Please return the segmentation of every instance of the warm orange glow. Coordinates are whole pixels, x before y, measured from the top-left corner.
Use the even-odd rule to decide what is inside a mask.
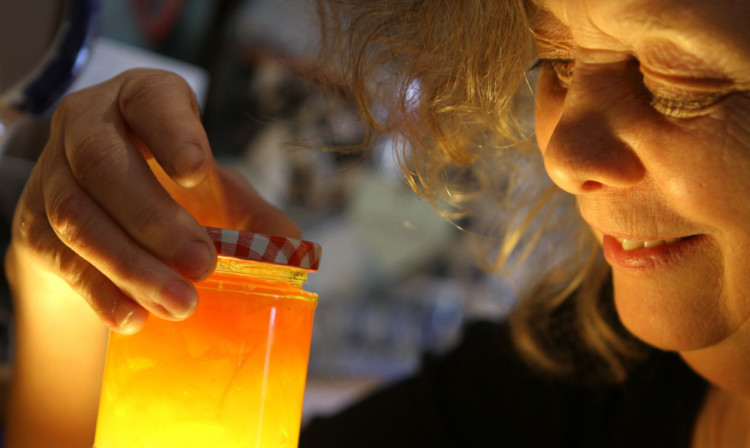
[[[316,296],[284,282],[254,278],[238,280],[235,274],[217,273],[199,285],[200,303],[194,315],[182,323],[151,318],[140,333],[130,336],[111,334],[105,371],[95,445],[99,448],[188,448],[192,447],[253,448],[293,447],[297,445]]]

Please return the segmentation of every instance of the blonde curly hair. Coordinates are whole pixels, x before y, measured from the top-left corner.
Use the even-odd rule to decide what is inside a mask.
[[[407,182],[418,195],[431,201],[447,219],[482,222],[490,201],[500,207],[489,207],[502,217],[501,236],[483,238],[492,242],[483,258],[488,269],[510,273],[522,266],[527,274],[518,284],[519,299],[509,318],[512,337],[521,354],[533,365],[555,374],[593,372],[596,378],[623,381],[629,361],[638,357],[641,347],[620,325],[614,313],[609,282],[609,270],[590,231],[582,225],[571,198],[555,188],[546,177],[531,139],[533,98],[528,72],[534,56],[532,21],[536,6],[527,0],[317,0],[321,17],[324,60],[343,76],[344,86],[358,105],[367,133],[365,147],[379,134],[391,134],[399,138],[399,159]]]

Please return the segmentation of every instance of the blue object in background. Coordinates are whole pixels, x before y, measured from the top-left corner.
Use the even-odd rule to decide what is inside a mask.
[[[33,73],[22,81],[21,95],[11,100],[11,104],[19,110],[36,115],[44,114],[61,98],[87,61],[91,42],[97,31],[97,18],[99,10],[99,0],[68,0],[63,22],[51,47],[44,59]]]
[[[16,122],[26,114],[36,116],[40,116],[50,110],[63,95],[83,67],[88,57],[90,44],[96,32],[99,7],[99,0],[66,0],[63,20],[57,34],[45,56],[33,71],[0,97],[0,115],[6,122],[0,122],[0,156],[2,155],[4,142],[7,142]]]

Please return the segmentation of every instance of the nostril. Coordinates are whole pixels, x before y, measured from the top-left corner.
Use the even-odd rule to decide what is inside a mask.
[[[584,182],[581,186],[581,190],[584,192],[592,192],[597,191],[602,188],[602,184],[601,183],[596,181],[589,180]]]

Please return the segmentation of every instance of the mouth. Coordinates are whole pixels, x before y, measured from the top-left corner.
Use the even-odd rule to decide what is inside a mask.
[[[701,246],[701,242],[707,240],[700,235],[696,235],[660,240],[641,240],[628,239],[604,235],[603,244],[605,257],[611,265],[623,268],[642,270],[675,265],[687,256]]]
[[[671,244],[686,240],[692,238],[697,235],[693,235],[689,236],[664,240],[641,241],[629,239],[621,238],[614,238],[621,244],[623,251],[632,251],[637,249],[658,247],[659,246]]]

